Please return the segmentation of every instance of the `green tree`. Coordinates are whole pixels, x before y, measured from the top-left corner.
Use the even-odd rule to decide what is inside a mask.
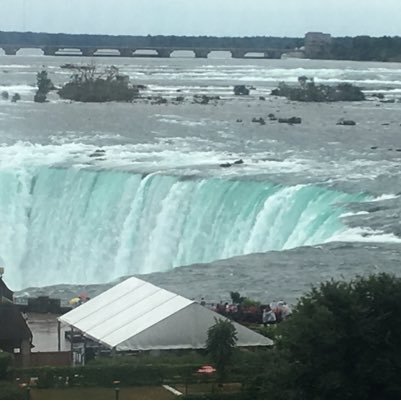
[[[237,292],[231,291],[230,294],[231,299],[233,304],[241,304],[245,299],[245,297],[242,297],[239,292]]]
[[[207,351],[211,356],[212,359],[215,364],[220,383],[224,381],[226,373],[226,369],[232,358],[237,340],[237,333],[235,327],[229,320],[215,319],[215,324],[208,329],[208,336],[206,345]]]
[[[34,100],[36,102],[42,103],[46,101],[46,97],[49,92],[54,89],[54,86],[52,82],[48,77],[47,70],[43,70],[37,73],[37,85],[38,89],[35,95]]]
[[[321,284],[319,288],[314,288],[299,301],[291,318],[277,327],[276,346],[265,366],[265,372],[255,384],[258,388],[257,397],[307,399],[401,399],[401,393],[401,298],[401,279],[385,273],[364,278],[359,277],[350,282],[332,281]]]

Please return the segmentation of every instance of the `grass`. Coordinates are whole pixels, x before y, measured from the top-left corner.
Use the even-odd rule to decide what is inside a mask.
[[[224,383],[222,387],[220,387],[215,383],[196,383],[194,384],[188,384],[187,389],[186,388],[184,384],[176,385],[173,387],[185,395],[186,391],[187,390],[187,394],[192,395],[197,394],[220,393],[237,393],[241,391],[241,383]]]
[[[31,399],[36,400],[112,400],[116,399],[116,394],[114,388],[90,387],[74,387],[76,388],[53,389],[43,389],[31,388]],[[140,386],[136,387],[121,387],[119,391],[119,400],[172,400],[178,398],[173,394],[165,389],[161,386]],[[192,395],[216,393],[224,393],[228,395],[231,393],[237,393],[241,391],[241,383],[225,383],[221,388],[215,383],[197,383],[188,385],[187,390],[187,394]],[[186,389],[184,384],[172,386],[185,395]]]
[[[111,400],[116,399],[116,394],[114,388],[88,387],[82,387],[78,388],[52,389],[37,389],[33,388],[31,391],[31,399],[36,400]],[[119,400],[162,400],[177,399],[174,395],[160,386],[142,386],[140,387],[124,387],[120,388],[119,395]]]

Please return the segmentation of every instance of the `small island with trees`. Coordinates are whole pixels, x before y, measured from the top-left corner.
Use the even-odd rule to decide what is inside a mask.
[[[144,85],[135,85],[130,83],[129,76],[120,73],[118,68],[112,65],[99,72],[95,65],[78,65],[70,64],[62,67],[73,71],[69,81],[57,89],[49,78],[47,71],[43,70],[37,73],[37,91],[34,98],[35,102],[42,103],[46,102],[48,93],[53,90],[63,99],[81,102],[108,102],[112,101],[131,102],[140,98],[140,90],[145,89]],[[311,102],[363,101],[366,97],[360,88],[349,83],[341,83],[333,85],[316,84],[313,78],[302,76],[298,78],[298,85],[290,85],[284,82],[280,82],[277,88],[272,90],[271,95],[275,96],[284,97],[292,101]],[[211,100],[215,102],[220,100],[220,96],[194,95],[193,104],[208,104]],[[233,92],[235,96],[249,96],[250,88],[245,85],[233,85]],[[152,100],[152,104],[167,104],[167,99],[158,96],[153,98],[147,96],[147,100]],[[176,105],[181,103],[186,99],[182,96],[174,99]]]
[[[100,72],[97,70],[95,65],[71,65],[67,67],[74,71],[70,78],[70,81],[64,84],[61,88],[57,89],[49,78],[46,69],[37,73],[37,91],[34,98],[35,102],[42,103],[46,102],[48,93],[53,90],[57,90],[57,94],[63,99],[81,102],[104,102],[115,101],[132,102],[139,94],[139,90],[145,87],[142,85],[132,85],[129,80],[129,76],[120,74],[117,67],[111,66]]]
[[[333,86],[321,84],[316,84],[313,78],[309,78],[305,76],[300,76],[298,80],[299,85],[295,86],[280,82],[277,89],[274,89],[271,94],[275,96],[283,96],[292,101],[313,102],[326,102],[349,101],[361,101],[365,100],[365,96],[360,88],[349,83],[340,83]]]
[[[88,66],[74,66],[70,67],[74,72],[69,82],[64,85],[57,93],[62,99],[66,99],[83,102],[97,102],[120,101],[131,102],[139,93],[139,86],[131,85],[129,81],[129,76],[120,74],[118,68],[114,66],[110,66],[100,73],[93,64]]]

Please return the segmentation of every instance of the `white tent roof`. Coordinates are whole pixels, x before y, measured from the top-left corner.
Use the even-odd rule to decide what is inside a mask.
[[[133,277],[126,280],[60,317],[59,321],[75,328],[94,340],[98,341],[111,348],[115,348],[120,351],[135,350],[205,348],[208,328],[215,323],[215,319],[224,317],[192,301],[139,279]],[[273,344],[271,340],[243,326],[233,322],[237,332],[237,346],[264,346]]]

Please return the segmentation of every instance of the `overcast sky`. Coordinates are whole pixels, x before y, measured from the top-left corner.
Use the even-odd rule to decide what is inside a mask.
[[[320,31],[330,33],[335,36],[352,36],[363,34],[375,36],[390,35],[401,35],[401,0],[0,0],[0,30],[6,31],[13,30],[21,31],[145,35],[150,34],[240,36],[302,36],[309,31]]]

